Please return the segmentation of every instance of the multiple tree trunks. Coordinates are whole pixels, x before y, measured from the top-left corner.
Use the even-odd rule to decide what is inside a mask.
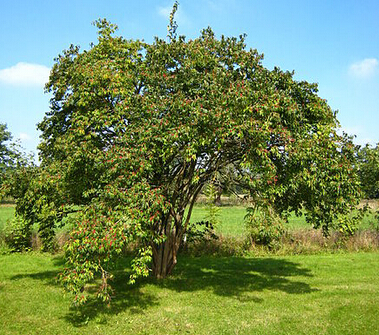
[[[166,239],[163,243],[159,244],[152,244],[153,256],[153,265],[152,270],[153,274],[156,278],[161,279],[166,277],[170,275],[175,266],[177,262],[177,255],[183,235],[183,230],[181,226],[179,229],[169,229],[166,233]],[[167,228],[170,228],[168,223]]]
[[[162,279],[170,275],[177,262],[177,257],[176,257],[178,249],[176,246],[178,243],[172,238],[168,238],[165,242],[159,245],[153,245],[153,267],[152,271],[154,276],[159,279]]]

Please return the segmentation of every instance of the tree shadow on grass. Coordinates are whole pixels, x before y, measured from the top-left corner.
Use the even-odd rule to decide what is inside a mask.
[[[260,303],[264,301],[256,294],[265,290],[283,292],[290,294],[308,294],[318,290],[308,285],[306,278],[312,277],[311,271],[294,262],[278,258],[257,258],[229,257],[213,257],[205,256],[196,258],[184,256],[180,258],[172,276],[162,280],[151,278],[141,280],[135,285],[131,286],[127,284],[128,272],[124,270],[127,266],[126,261],[121,265],[112,284],[116,291],[116,295],[109,308],[94,300],[83,307],[70,310],[65,319],[76,326],[80,326],[92,319],[106,321],[106,315],[117,314],[128,309],[132,313],[144,313],[150,306],[156,306],[161,303],[155,294],[147,293],[144,287],[148,284],[163,289],[179,292],[193,292],[207,290],[218,296],[233,297],[241,302],[251,302]]]
[[[142,287],[147,280],[142,280],[134,285],[129,285],[128,280],[130,273],[129,267],[131,258],[125,258],[119,261],[114,272],[114,279],[110,283],[115,291],[115,295],[109,306],[95,298],[91,297],[85,305],[78,307],[71,305],[64,318],[68,322],[77,327],[85,326],[91,320],[96,320],[97,323],[106,323],[107,319],[106,315],[116,315],[123,311],[128,310],[133,314],[141,314],[149,307],[158,304],[158,299],[153,295],[142,291]],[[39,271],[15,275],[10,278],[12,280],[21,280],[27,278],[39,281],[44,285],[62,287],[60,294],[64,294],[63,288],[58,281],[58,276],[65,267],[65,261],[63,257],[53,257],[53,263],[56,270],[52,270],[37,272]],[[96,293],[96,289],[90,286],[88,290],[92,292]]]
[[[54,270],[49,271],[35,272],[15,275],[10,278],[12,280],[19,280],[25,278],[29,278],[41,281],[46,285],[57,285],[57,280],[58,274],[62,271],[65,264],[65,259],[61,256],[53,256],[52,260],[53,262]]]
[[[128,285],[128,276],[123,276],[118,278],[115,276],[112,286],[115,290],[115,296],[112,300],[110,305],[103,303],[95,298],[90,298],[85,305],[78,307],[71,306],[64,319],[76,327],[85,326],[90,320],[94,320],[98,323],[103,324],[107,324],[107,316],[116,315],[127,310],[128,310],[133,314],[143,314],[148,308],[159,304],[157,297],[152,294],[144,292],[141,284],[133,285]]]
[[[180,292],[186,291],[189,292],[200,290],[211,290],[214,294],[222,296],[233,296],[242,300],[245,293],[257,293],[265,290],[280,291],[290,294],[305,294],[317,291],[315,288],[311,288],[309,284],[300,280],[296,280],[295,277],[312,277],[311,271],[302,267],[298,264],[287,260],[276,258],[252,258],[232,257],[218,258],[201,257],[197,258],[186,258],[180,259],[174,275],[163,281],[157,281],[157,285]]]
[[[151,307],[161,304],[157,295],[145,288],[147,284],[163,289],[179,292],[192,292],[207,290],[216,295],[235,298],[242,302],[252,301],[259,304],[264,300],[256,294],[263,291],[278,291],[290,294],[307,294],[318,290],[308,285],[306,278],[312,276],[311,271],[294,262],[278,258],[256,258],[230,257],[215,257],[203,256],[198,258],[183,256],[178,259],[178,264],[172,276],[163,280],[158,280],[151,278],[141,280],[135,285],[128,285],[129,265],[130,258],[126,258],[119,263],[112,285],[115,290],[115,296],[109,307],[95,299],[89,300],[87,304],[81,307],[71,307],[64,317],[66,321],[77,327],[84,326],[91,320],[101,323],[107,323],[107,316],[116,315],[127,310],[131,313],[143,313]],[[16,276],[12,279],[27,277],[42,281],[48,285],[59,285],[55,279],[63,267],[63,259],[57,259],[58,270]]]

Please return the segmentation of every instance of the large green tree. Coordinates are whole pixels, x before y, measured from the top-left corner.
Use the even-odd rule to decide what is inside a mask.
[[[176,33],[176,25],[173,19],[176,4],[171,17],[167,41],[157,38],[150,44],[114,36],[116,27],[104,20],[98,21],[99,37],[97,44],[83,52],[72,46],[56,59],[47,88],[52,95],[51,108],[38,128],[42,131],[41,167],[48,175],[47,180],[59,183],[62,208],[79,208],[66,252],[69,266],[61,276],[66,287],[76,293],[78,301],[85,301],[85,284],[101,276],[99,296],[109,300],[110,294],[108,283],[114,258],[131,242],[137,242],[139,250],[132,264],[134,271],[131,282],[139,275],[147,275],[150,271],[158,278],[166,277],[174,268],[180,243],[188,225],[195,200],[205,184],[209,183],[219,171],[233,164],[238,182],[250,192],[256,203],[261,203],[284,215],[290,211],[305,211],[310,222],[327,230],[338,215],[345,215],[356,205],[358,186],[351,165],[353,146],[347,139],[338,135],[335,130],[338,124],[335,114],[324,100],[317,95],[317,85],[293,80],[293,73],[263,68],[261,55],[254,49],[246,50],[243,36],[217,39],[210,28],[203,31],[199,38],[187,41]],[[58,202],[57,193],[53,201],[56,210]]]
[[[374,148],[369,145],[359,148],[357,152],[357,162],[356,166],[358,175],[362,185],[362,190],[366,198],[379,198],[379,143]]]

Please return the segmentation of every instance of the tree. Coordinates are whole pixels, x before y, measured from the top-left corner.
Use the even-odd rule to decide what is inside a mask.
[[[0,123],[0,186],[2,185],[5,178],[6,173],[8,172],[10,168],[14,167],[17,163],[15,161],[18,155],[17,152],[6,143],[12,140],[12,135],[7,129],[7,125]]]
[[[204,30],[199,38],[187,42],[183,36],[176,37],[175,6],[170,20],[168,42],[158,38],[151,44],[113,36],[117,27],[104,20],[96,21],[99,32],[99,42],[84,53],[72,46],[57,58],[46,87],[52,95],[50,110],[38,127],[42,131],[41,166],[59,184],[62,208],[74,205],[79,209],[66,251],[69,266],[60,277],[67,288],[75,293],[78,303],[85,300],[85,284],[100,276],[99,296],[106,300],[110,299],[111,292],[108,283],[114,258],[121,254],[128,242],[137,241],[139,248],[132,265],[134,271],[131,282],[138,276],[152,274],[162,279],[171,273],[177,261],[178,248],[188,225],[196,198],[204,186],[212,180],[216,173],[232,164],[237,168],[241,185],[249,190],[257,203],[268,204],[276,213],[284,215],[289,211],[307,211],[307,220],[327,232],[337,215],[345,215],[355,206],[358,195],[358,183],[352,170],[353,144],[336,133],[337,120],[334,112],[317,94],[317,85],[295,81],[292,73],[263,68],[262,57],[255,49],[246,50],[244,36],[216,39],[210,28]],[[59,196],[53,202],[57,208]]]
[[[0,188],[4,182],[7,178],[10,172],[19,167],[27,165],[31,158],[22,153],[21,147],[18,142],[12,142],[13,138],[11,132],[7,130],[7,125],[4,123],[0,123]]]
[[[363,193],[366,198],[379,198],[379,146],[377,143],[376,147],[371,147],[368,145],[358,149],[357,154],[357,171],[360,181],[362,185],[362,189]]]

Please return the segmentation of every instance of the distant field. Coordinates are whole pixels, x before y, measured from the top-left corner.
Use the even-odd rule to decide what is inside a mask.
[[[245,232],[244,218],[246,214],[246,208],[241,206],[225,206],[220,208],[218,219],[220,221],[220,225],[216,227],[216,231],[224,235],[235,236],[242,236]],[[304,216],[297,217],[296,215],[292,215],[289,219],[289,221],[286,225],[286,227],[289,231],[293,231],[301,229],[310,229],[313,227],[307,223]],[[191,218],[191,222],[197,222],[205,219],[207,215],[207,210],[205,206],[195,206]],[[372,228],[372,223],[375,219],[372,214],[365,217],[360,227],[361,230],[369,229]]]
[[[220,222],[219,226],[216,227],[216,231],[227,236],[240,236],[244,235],[245,231],[244,219],[246,212],[246,208],[242,206],[224,206],[219,208],[220,210],[218,218]],[[309,224],[306,223],[304,216],[298,217],[294,215],[290,218],[286,227],[291,231],[294,230],[312,228]],[[4,228],[6,221],[14,216],[14,205],[0,205],[0,231]],[[208,211],[204,205],[195,205],[190,221],[194,223],[200,221],[205,220]],[[365,218],[361,226],[361,229],[366,229],[371,228],[371,224],[374,219],[373,214]]]
[[[71,295],[64,295],[55,278],[65,265],[61,256],[53,256],[46,254],[22,254],[0,255],[0,322],[2,335],[31,334],[89,334],[93,335],[102,334],[202,334],[259,334],[356,335],[379,335],[379,253],[352,253],[253,258],[235,257],[196,257],[180,256],[173,275],[165,280],[157,281],[151,278],[140,281],[134,287],[127,284],[128,262],[121,263],[113,283],[116,293],[110,308],[94,301],[82,309],[71,308]]]
[[[219,226],[215,227],[216,231],[224,235],[239,236],[244,235],[245,231],[244,221],[244,217],[246,213],[245,207],[239,206],[227,206],[219,208],[219,215],[217,218],[220,222]],[[195,223],[206,219],[207,214],[207,210],[205,206],[195,206],[191,218],[191,222]]]
[[[240,206],[224,206],[219,208],[220,209],[218,219],[220,222],[219,226],[216,227],[216,231],[224,235],[229,236],[241,236],[245,234],[246,228],[245,230],[244,218],[246,214],[246,207]],[[287,226],[288,230],[293,230],[311,228],[310,224],[307,224],[304,216],[298,217],[294,215],[289,219]],[[191,218],[191,222],[197,222],[205,219],[207,215],[207,211],[206,207],[202,205],[203,206],[195,206]]]

